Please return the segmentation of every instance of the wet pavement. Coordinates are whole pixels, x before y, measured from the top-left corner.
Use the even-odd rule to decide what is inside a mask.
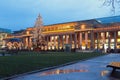
[[[112,68],[108,68],[105,66],[111,62],[120,62],[120,54],[111,54],[107,55],[99,57],[84,61],[81,61],[77,63],[69,65],[54,69],[45,71],[32,74],[21,76],[10,80],[120,80],[120,70],[118,73],[116,72],[118,74],[112,75],[110,74],[112,70]]]

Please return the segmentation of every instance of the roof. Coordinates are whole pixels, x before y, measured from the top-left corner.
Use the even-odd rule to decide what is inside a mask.
[[[11,30],[9,29],[0,28],[0,33],[11,33]]]
[[[78,23],[78,25],[83,24],[91,24],[93,28],[94,26],[95,28],[98,27],[103,27],[101,25],[103,24],[99,23],[96,19],[89,19],[91,20],[87,20],[77,21],[67,22],[54,24],[46,25],[43,26],[51,26],[63,24],[76,23]]]
[[[100,18],[96,19],[97,21],[103,24],[109,23],[113,23],[120,22],[120,16],[110,16],[112,17],[108,17]]]

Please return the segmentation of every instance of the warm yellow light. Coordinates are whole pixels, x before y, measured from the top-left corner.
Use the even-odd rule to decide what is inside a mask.
[[[118,36],[120,36],[120,31],[118,31]]]
[[[120,39],[117,39],[117,42],[120,42]]]
[[[81,29],[85,29],[85,25],[83,25],[85,24],[81,25]]]
[[[106,31],[106,37],[110,36],[109,35],[108,31],[107,33]]]
[[[26,33],[28,36],[29,32],[29,31],[27,31]]]

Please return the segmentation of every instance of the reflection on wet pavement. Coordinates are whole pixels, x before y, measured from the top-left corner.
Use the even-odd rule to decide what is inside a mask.
[[[80,70],[70,69],[62,70],[58,69],[56,70],[45,72],[44,72],[41,74],[39,75],[42,76],[50,75],[55,74],[64,74],[76,72],[88,72],[88,70]]]
[[[101,76],[105,76],[110,72],[107,70],[103,70],[105,71],[101,71]]]
[[[112,69],[110,68],[108,68],[105,66],[112,62],[120,62],[120,54],[110,54],[108,55],[107,55],[91,59],[85,61],[81,61],[77,63],[61,67],[54,69],[41,72],[30,74],[22,76],[12,79],[10,80],[120,80],[120,71],[115,73],[116,74],[111,74]]]

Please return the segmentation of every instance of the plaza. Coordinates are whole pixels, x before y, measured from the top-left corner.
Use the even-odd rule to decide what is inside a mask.
[[[120,78],[120,73],[118,72],[117,74],[113,75],[111,75],[112,68],[108,68],[105,66],[112,62],[120,62],[120,58],[119,60],[120,55],[118,54],[110,54],[108,55],[102,56],[95,58],[83,61],[80,61],[76,63],[69,65],[68,65],[54,69],[41,72],[31,74],[27,74],[10,79],[13,80],[34,80],[32,79],[37,80],[119,80]]]

